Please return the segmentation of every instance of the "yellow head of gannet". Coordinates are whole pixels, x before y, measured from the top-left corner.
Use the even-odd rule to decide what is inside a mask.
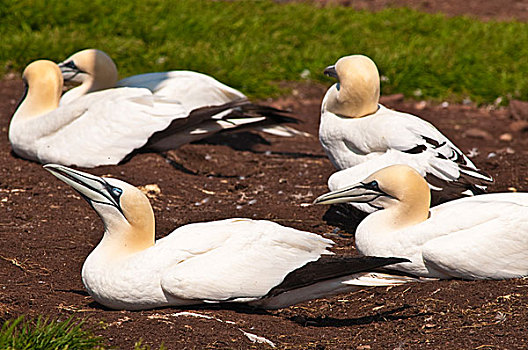
[[[59,64],[59,66],[64,76],[64,80],[73,82],[82,83],[82,86],[77,88],[79,92],[79,96],[91,92],[115,87],[118,79],[118,73],[116,65],[110,57],[103,51],[95,49],[85,49],[74,54]]]
[[[374,173],[361,182],[323,195],[317,198],[314,202],[316,204],[327,204],[351,202],[366,203],[377,209],[383,209],[392,212],[391,218],[389,224],[394,228],[401,228],[409,226],[425,221],[429,217],[430,198],[431,200],[430,190],[424,178],[415,170],[411,167],[406,165],[393,165],[384,168]]]
[[[374,273],[374,269],[391,264],[410,261],[402,258],[352,257],[336,257],[328,250],[334,242],[321,236],[287,227],[268,221],[237,218],[185,225],[154,243],[154,218],[148,199],[136,188],[116,179],[102,178],[55,164],[45,166],[51,173],[77,190],[92,206],[104,221],[105,232],[102,240],[87,258],[82,268],[82,279],[86,288],[96,301],[110,308],[135,310],[174,305],[189,305],[207,302],[240,302],[263,308],[281,308],[306,300],[352,291],[365,286],[395,285],[415,281],[401,276]]]
[[[378,70],[374,62],[369,58],[363,55],[353,55],[340,58],[335,65],[327,67],[323,73],[340,81],[330,89],[326,99],[326,109],[334,114],[346,117],[358,118],[372,114],[377,112],[380,93],[380,83]]]
[[[26,90],[22,98],[21,102],[14,115],[14,118],[29,118],[39,116],[49,112],[57,108],[59,104],[60,97],[62,92],[63,81],[60,69],[54,62],[46,60],[39,60],[31,63],[26,67],[23,73],[23,79],[26,86]]]
[[[110,251],[113,256],[129,255],[148,248],[154,245],[155,233],[155,221],[153,211],[148,199],[139,189],[125,182],[111,178],[102,178],[78,171],[59,165],[45,165],[44,167],[54,175],[71,186],[83,196],[91,205],[101,218],[105,227],[105,233],[101,245]]]

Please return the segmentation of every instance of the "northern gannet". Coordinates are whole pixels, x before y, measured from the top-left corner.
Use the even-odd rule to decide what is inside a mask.
[[[399,256],[407,258],[412,262],[399,264],[389,267],[420,277],[476,279],[502,279],[528,276],[528,193],[495,193],[463,198],[452,201],[430,208],[430,189],[421,175],[408,165],[394,165],[379,170],[359,183],[322,195],[314,201],[319,204],[342,203],[346,202],[367,203],[381,210],[368,215],[358,226],[355,235],[356,246],[360,253],[367,255],[386,256]]]
[[[59,165],[48,164],[44,167],[61,180],[71,186],[85,198],[102,219],[105,229],[102,240],[86,259],[82,269],[82,280],[89,293],[97,302],[110,308],[136,310],[175,305],[227,302],[241,302],[258,307],[271,309],[284,307],[303,301],[353,290],[366,286],[380,286],[395,285],[415,280],[404,277],[371,272],[378,267],[408,260],[396,258],[354,257],[335,257],[328,249],[333,245],[332,241],[315,234],[285,227],[270,221],[235,218],[217,221],[191,224],[180,227],[162,239],[155,241],[154,213],[148,199],[140,190],[129,184],[113,178],[102,178]]]
[[[218,106],[198,108],[189,113],[180,103],[157,96],[145,88],[123,88],[98,91],[82,96],[67,104],[58,106],[62,90],[63,80],[59,67],[51,61],[39,60],[28,65],[24,71],[23,78],[26,84],[26,92],[10,123],[9,138],[15,153],[24,158],[44,163],[50,162],[87,167],[116,164],[130,156],[137,150],[160,151],[176,148],[186,143],[200,139],[230,128],[243,127],[248,119],[245,115],[247,109],[251,110],[253,106],[243,99]],[[265,123],[267,117],[255,116],[250,123]],[[262,107],[268,108],[271,114],[276,115],[275,110],[270,107]],[[219,119],[210,119],[219,115],[224,115]],[[254,111],[255,115],[261,113],[261,109]]]
[[[379,74],[375,63],[368,57],[361,55],[354,55],[340,58],[334,66],[330,66],[325,69],[325,74],[338,79],[338,82],[329,88],[322,102],[319,138],[324,149],[333,164],[339,170],[328,179],[328,186],[332,191],[361,180],[380,169],[393,164],[406,164],[417,170],[427,181],[432,190],[432,203],[436,204],[467,195],[484,193],[485,186],[493,181],[491,177],[478,169],[455,145],[432,125],[416,116],[391,110],[379,104],[380,86]],[[360,209],[369,212],[373,209],[357,203]]]
[[[284,111],[250,102],[243,93],[222,83],[208,75],[192,71],[173,71],[149,73],[131,76],[118,81],[118,70],[111,57],[101,50],[93,49],[85,49],[72,55],[59,64],[65,81],[79,83],[80,85],[64,93],[60,101],[61,105],[70,103],[79,97],[94,92],[106,89],[121,88],[147,88],[156,96],[180,103],[189,114],[200,108],[223,105],[235,102],[239,103],[238,114],[233,120],[219,121],[218,124],[221,129],[244,129],[248,127],[280,136],[306,135],[304,133],[290,127],[278,124],[298,122],[294,118],[286,116]],[[219,119],[223,114],[210,117]],[[216,113],[225,112],[223,108]],[[248,118],[241,118],[244,114]]]

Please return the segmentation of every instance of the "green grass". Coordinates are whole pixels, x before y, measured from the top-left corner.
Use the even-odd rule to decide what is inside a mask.
[[[477,102],[491,103],[498,97],[528,99],[528,24],[515,22],[483,22],[463,17],[447,18],[442,15],[432,15],[406,9],[388,9],[375,14],[341,7],[320,8],[304,3],[279,4],[268,1],[227,2],[196,0],[129,0],[77,2],[65,0],[33,1],[3,0],[0,7],[0,74],[9,71],[21,71],[30,61],[40,58],[59,60],[82,48],[95,47],[107,52],[115,59],[122,77],[143,72],[176,69],[190,69],[205,72],[253,96],[260,97],[278,93],[277,81],[302,81],[301,74],[307,68],[311,80],[330,82],[322,74],[322,70],[341,56],[353,53],[365,53],[377,62],[382,75],[389,79],[382,84],[384,94],[400,92],[412,97],[419,88],[423,98],[459,100],[468,97]]]
[[[11,350],[26,350],[73,349],[79,350],[99,348],[102,344],[102,338],[95,336],[88,332],[81,329],[82,322],[78,323],[74,322],[71,318],[62,322],[58,321],[50,321],[49,319],[40,317],[34,321],[26,321],[22,316],[17,319],[5,322],[0,331],[0,349]]]

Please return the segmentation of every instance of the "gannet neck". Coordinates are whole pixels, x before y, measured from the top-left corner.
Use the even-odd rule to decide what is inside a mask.
[[[340,82],[330,88],[327,94],[326,105],[326,109],[330,112],[345,117],[358,118],[373,114],[377,111],[378,107],[380,92],[380,83],[378,70],[374,62],[368,57],[361,55],[354,55],[344,57],[338,60],[335,66],[335,72]]]
[[[391,229],[396,230],[415,225],[426,220],[429,216],[430,198],[430,190],[424,178],[416,171],[412,168],[406,165],[394,165],[381,169],[370,176],[362,183],[367,183],[371,181],[377,181],[380,188],[393,198],[382,200],[378,203],[385,209],[375,215],[378,221],[383,225],[385,229]]]
[[[116,65],[110,57],[103,51],[95,49],[87,49],[76,53],[60,64],[66,80],[81,83],[81,85],[68,91],[64,96],[69,101],[88,93],[115,87],[118,80],[118,73]]]
[[[89,202],[101,218],[105,227],[105,231],[102,241],[97,247],[98,251],[108,258],[128,256],[153,246],[155,238],[155,222],[153,210],[147,197],[137,188],[123,181],[111,178],[102,178],[63,166],[55,164],[48,164],[44,167],[58,178],[74,188],[78,192]]]
[[[63,80],[59,67],[53,62],[45,60],[39,60],[33,62],[27,66],[23,73],[23,78],[26,84],[26,95],[13,116],[13,120],[27,119],[43,115],[57,108],[59,104],[60,97],[62,92]]]
[[[118,188],[122,190],[119,200],[119,207],[110,206],[105,204],[103,205],[93,202],[92,204],[104,223],[105,229],[104,237],[100,244],[102,250],[108,251],[113,256],[125,256],[139,252],[153,246],[155,239],[155,220],[152,208],[148,199],[140,190],[133,186],[115,179],[104,179],[113,188],[112,191]]]

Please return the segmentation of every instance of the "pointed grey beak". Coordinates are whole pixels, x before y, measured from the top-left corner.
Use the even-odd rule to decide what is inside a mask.
[[[324,75],[338,79],[338,75],[336,70],[335,65],[331,65],[331,66],[326,67],[324,71]]]
[[[314,200],[313,204],[327,204],[350,203],[350,202],[357,203],[367,203],[372,201],[381,196],[385,196],[392,197],[380,189],[376,181],[373,181],[368,183],[361,183],[357,184],[324,194]]]
[[[57,164],[47,164],[43,167],[59,179],[72,187],[90,203],[96,203],[114,206],[115,207],[122,212],[119,202],[119,198],[123,190],[109,184],[102,178]]]

